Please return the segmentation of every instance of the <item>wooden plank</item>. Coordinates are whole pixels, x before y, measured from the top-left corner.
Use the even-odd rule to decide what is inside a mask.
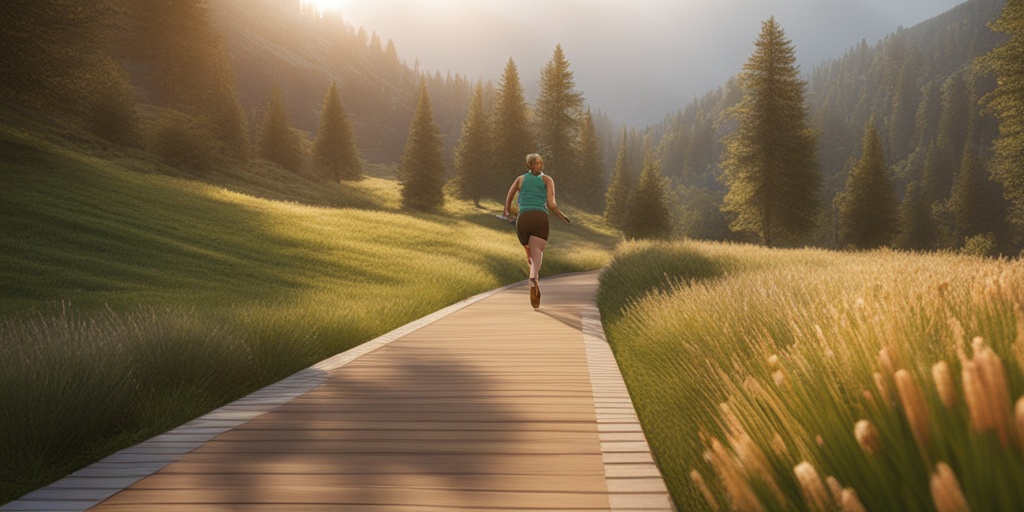
[[[606,492],[526,492],[504,491],[458,491],[427,489],[409,489],[401,486],[386,488],[365,487],[331,488],[279,489],[266,488],[258,481],[243,489],[227,489],[208,492],[196,492],[192,490],[142,490],[130,488],[107,500],[104,504],[162,504],[172,511],[185,504],[218,504],[244,506],[251,504],[278,504],[284,509],[289,509],[292,505],[332,503],[348,505],[370,505],[475,508],[482,510],[496,510],[513,503],[516,507],[548,510],[562,508],[607,508],[609,499]]]
[[[436,430],[425,428],[417,428],[415,439],[421,441],[455,443],[463,441],[478,442],[530,443],[537,442],[562,443],[572,443],[582,438],[581,433],[592,433],[594,429],[584,429],[565,431],[536,430],[522,431],[507,428],[500,430]],[[343,440],[359,442],[370,441],[380,442],[387,441],[406,441],[410,438],[409,431],[368,429],[304,429],[291,438],[300,437],[304,440],[320,440],[324,441]],[[287,434],[277,430],[239,429],[222,435],[218,438],[219,442],[265,442],[290,438]]]
[[[538,399],[533,403],[529,400],[497,400],[489,401],[485,400],[457,402],[453,402],[447,405],[438,405],[422,403],[411,403],[407,400],[392,401],[382,398],[366,405],[354,405],[350,407],[333,407],[318,401],[277,408],[270,414],[283,417],[311,412],[315,413],[346,414],[360,413],[371,414],[381,413],[382,420],[387,417],[386,413],[403,413],[409,416],[423,415],[428,416],[443,412],[445,408],[467,409],[461,412],[473,412],[466,407],[476,407],[478,413],[483,414],[514,416],[529,414],[530,410],[539,411],[534,414],[546,414],[549,410],[561,407],[571,408],[573,413],[586,411],[586,405],[578,402],[587,399],[581,396],[575,404],[571,401],[552,404]],[[393,406],[391,410],[378,410],[381,403]],[[588,411],[591,418],[595,418],[592,405]]]
[[[295,440],[303,434],[289,433],[285,439],[253,441],[211,442],[191,452],[190,456],[197,454],[243,453],[251,455],[285,453],[316,453],[339,454],[374,453],[428,454],[457,453],[489,455],[513,453],[518,454],[534,453],[539,454],[601,454],[600,446],[591,439],[583,439],[579,436],[572,440],[518,442],[514,440],[452,441],[423,439],[413,436],[407,440],[385,440],[381,441],[361,440]]]
[[[388,474],[363,473],[353,474],[285,474],[266,479],[262,474],[225,474],[211,479],[209,475],[185,474],[165,474],[155,475],[136,485],[134,489],[183,490],[198,489],[224,491],[229,490],[243,490],[252,486],[255,481],[260,481],[260,489],[280,491],[329,488],[369,487],[394,488],[396,483],[407,489],[423,489],[465,491],[532,492],[576,492],[599,493],[608,490],[602,480],[593,478],[581,478],[576,475],[505,475],[392,473]]]
[[[604,475],[600,454],[586,455],[504,454],[497,456],[482,456],[478,454],[447,453],[427,455],[393,454],[349,454],[342,457],[334,454],[279,454],[273,457],[262,456],[254,464],[254,458],[247,454],[222,454],[215,457],[188,457],[163,469],[159,474],[191,473],[208,475],[231,474],[262,474],[271,475],[294,474],[407,474],[414,471],[420,474],[541,475],[571,475],[583,478]]]
[[[422,430],[429,431],[445,430],[466,432],[491,431],[506,431],[511,430],[517,432],[544,431],[554,432],[560,431],[589,433],[595,429],[591,421],[571,422],[541,422],[525,420],[475,422],[471,421],[394,421],[390,422],[377,420],[331,420],[318,417],[307,419],[276,417],[267,419],[256,424],[247,424],[239,427],[236,431],[259,430],[304,429],[311,430],[361,430],[366,429],[382,431],[397,431],[401,432]]]

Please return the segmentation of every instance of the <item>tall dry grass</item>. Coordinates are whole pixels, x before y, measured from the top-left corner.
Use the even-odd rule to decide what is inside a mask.
[[[950,254],[908,254],[886,251],[850,254],[811,250],[772,250],[751,246],[680,242],[624,244],[602,276],[600,297],[634,297],[623,304],[601,299],[606,329],[652,445],[678,505],[687,510],[967,510],[1024,510],[1024,372],[1024,262],[982,259]],[[652,288],[650,277],[661,261],[696,260],[700,265],[672,262],[677,271],[663,273]],[[635,274],[639,286],[629,285]]]

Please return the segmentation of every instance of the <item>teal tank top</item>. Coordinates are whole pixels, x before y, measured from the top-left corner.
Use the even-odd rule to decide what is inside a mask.
[[[549,212],[546,205],[547,191],[543,178],[543,172],[539,175],[535,175],[531,172],[525,172],[521,185],[519,200],[519,208],[520,212],[535,210]]]

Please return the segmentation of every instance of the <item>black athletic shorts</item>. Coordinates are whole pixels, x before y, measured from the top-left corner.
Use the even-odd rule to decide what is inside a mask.
[[[516,222],[516,229],[518,238],[521,244],[525,246],[529,244],[529,237],[534,236],[548,241],[549,233],[549,218],[547,213],[541,210],[529,210],[518,215]]]

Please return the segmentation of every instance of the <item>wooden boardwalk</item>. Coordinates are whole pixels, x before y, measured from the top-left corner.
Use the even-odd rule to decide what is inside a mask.
[[[597,274],[585,273],[542,280],[543,306],[535,311],[529,305],[528,290],[523,283],[480,295],[328,361],[146,443],[124,451],[0,509],[4,510],[189,511],[254,510],[352,511],[567,510],[672,510],[672,505],[647,446],[602,331],[593,298]]]

